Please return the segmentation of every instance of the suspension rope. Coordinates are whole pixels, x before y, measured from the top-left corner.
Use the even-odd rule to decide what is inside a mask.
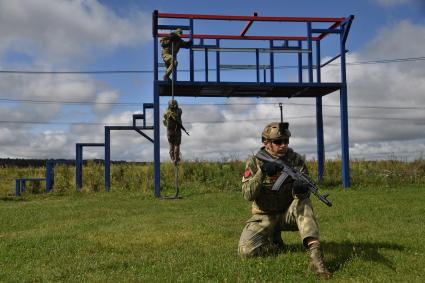
[[[182,197],[180,196],[179,195],[179,166],[178,162],[173,162],[174,164],[175,178],[175,186],[176,192],[174,196],[165,196],[161,198],[163,199],[169,200],[174,199],[179,199]],[[171,61],[172,67],[172,72],[171,74],[172,76],[171,85],[172,83],[171,88],[172,100],[174,100],[174,91],[175,71],[175,65],[174,43],[175,42],[171,41],[172,57],[172,63]]]

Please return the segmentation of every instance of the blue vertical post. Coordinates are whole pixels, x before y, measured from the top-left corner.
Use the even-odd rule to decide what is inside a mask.
[[[21,179],[16,179],[15,182],[15,195],[17,196],[21,196]]]
[[[303,65],[302,56],[302,52],[299,52],[298,55],[298,82],[301,83],[302,83],[303,79]],[[302,49],[302,41],[298,41],[298,48],[301,49]]]
[[[77,143],[76,146],[76,186],[78,191],[81,190],[82,186],[82,167],[83,153],[83,149],[82,145]]]
[[[322,96],[318,96],[316,99],[316,116],[317,138],[317,147],[318,169],[318,178],[319,182],[323,182],[324,168],[324,143],[323,124],[322,101]],[[320,39],[316,43],[316,67],[317,83],[321,83],[321,54]]]
[[[260,81],[260,75],[259,60],[259,50],[257,47],[255,52],[256,58],[256,75],[257,83],[261,82]]]
[[[144,102],[143,104],[143,118],[142,123],[143,127],[146,127],[146,116],[147,118],[146,113],[146,106]]]
[[[217,50],[216,53],[216,78],[217,82],[220,82],[220,54],[219,50]],[[217,49],[221,48],[220,47],[220,40],[218,39],[216,39],[216,45]]]
[[[191,47],[189,52],[190,58],[190,81],[193,82],[194,80],[194,52],[192,48]],[[193,45],[193,38],[194,20],[192,19],[190,19],[190,33],[189,38]]]
[[[343,187],[346,188],[350,187],[350,178],[349,155],[349,145],[348,122],[347,90],[346,69],[345,40],[343,31],[340,35],[341,72],[341,78],[342,86],[340,90],[340,108],[341,130],[342,158],[342,169]],[[340,27],[343,29],[344,25]]]
[[[46,169],[45,173],[46,185],[45,191],[48,192],[49,192],[53,189],[54,181],[54,162],[52,161],[46,161]]]
[[[274,83],[274,53],[272,52],[270,52],[270,82],[273,83]],[[270,40],[270,48],[271,50],[274,46],[273,40]]]
[[[154,193],[156,197],[160,197],[160,127],[160,122],[159,124],[160,117],[159,113],[160,111],[159,107],[160,103],[159,92],[157,84],[155,84],[154,87]]]
[[[107,126],[105,126],[105,137],[104,141],[105,153],[105,160],[104,164],[105,174],[104,179],[105,177],[105,191],[108,192],[109,192],[110,188],[110,128]]]
[[[308,73],[309,83],[312,83],[313,81],[313,68],[312,64],[313,60],[312,47],[312,26],[311,22],[307,22],[307,26],[308,40],[307,39],[308,47]]]
[[[156,197],[160,197],[160,111],[159,107],[160,105],[160,101],[158,83],[158,75],[157,71],[158,59],[158,42],[157,37],[154,32],[154,80],[153,84],[154,100],[154,114],[153,112],[154,132],[154,193]]]
[[[208,67],[209,69],[208,62],[208,48],[206,48],[204,49],[205,55],[205,82],[208,82]]]

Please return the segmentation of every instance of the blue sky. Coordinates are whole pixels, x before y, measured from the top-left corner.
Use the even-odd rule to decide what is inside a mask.
[[[255,11],[261,16],[344,17],[354,14],[355,18],[347,42],[347,62],[361,62],[386,59],[420,58],[425,56],[425,3],[421,0],[297,1],[117,1],[0,0],[0,70],[66,71],[123,70],[140,70],[148,72],[133,74],[22,74],[0,73],[0,158],[75,158],[75,142],[103,142],[103,125],[131,124],[131,114],[140,112],[141,107],[133,103],[152,102],[152,79],[153,49],[151,30],[151,16],[154,9],[161,12],[236,15],[251,15]],[[350,155],[354,158],[378,159],[393,156],[409,159],[420,158],[425,151],[424,120],[425,96],[425,71],[423,58],[410,61],[352,65],[347,68],[349,92]],[[316,158],[315,119],[302,117],[314,115],[314,99],[211,99],[191,98],[180,100],[184,113],[183,119],[192,136],[183,138],[182,152],[185,159],[210,159],[243,158],[260,147],[259,134],[268,120],[278,116],[277,102],[283,102],[285,114],[291,124],[293,135],[290,145],[309,158]],[[152,146],[137,133],[112,133],[112,159],[152,161]],[[339,95],[335,93],[325,97],[324,101],[326,158],[334,158],[340,155],[339,124]],[[168,152],[164,129],[161,129],[161,156],[166,161]],[[322,75],[330,81],[338,77],[338,68],[328,67]],[[84,155],[89,158],[104,158],[102,149],[89,149]],[[206,32],[217,33],[224,27],[207,22],[203,27]],[[251,29],[256,33],[276,32],[265,26],[254,24]],[[184,49],[178,56],[183,69],[188,59]],[[332,56],[334,51],[325,49],[325,56]],[[244,75],[232,73],[236,80]],[[224,107],[217,104],[228,103],[233,105]],[[168,98],[162,98],[161,103],[165,104]]]

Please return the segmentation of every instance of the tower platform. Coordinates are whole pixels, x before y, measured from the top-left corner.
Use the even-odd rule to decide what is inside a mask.
[[[293,82],[271,83],[243,82],[202,82],[178,81],[174,83],[174,96],[187,97],[289,97],[321,97],[341,89],[343,85],[342,83],[298,83]],[[161,81],[157,81],[160,96],[171,96],[172,92],[171,86],[171,82]]]

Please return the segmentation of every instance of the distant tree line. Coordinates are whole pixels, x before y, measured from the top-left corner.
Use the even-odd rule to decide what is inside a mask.
[[[28,159],[6,158],[0,158],[0,167],[20,167],[24,168],[29,167],[44,167],[46,163],[46,159]],[[59,163],[68,164],[72,166],[75,166],[75,160],[65,159],[47,159],[50,160],[56,162],[54,163]],[[111,161],[112,164],[143,164],[147,162],[137,162],[117,161]],[[105,160],[99,159],[92,159],[94,160],[90,160],[90,162],[98,163],[103,165],[104,161]],[[88,160],[84,160],[83,163],[86,164]]]

